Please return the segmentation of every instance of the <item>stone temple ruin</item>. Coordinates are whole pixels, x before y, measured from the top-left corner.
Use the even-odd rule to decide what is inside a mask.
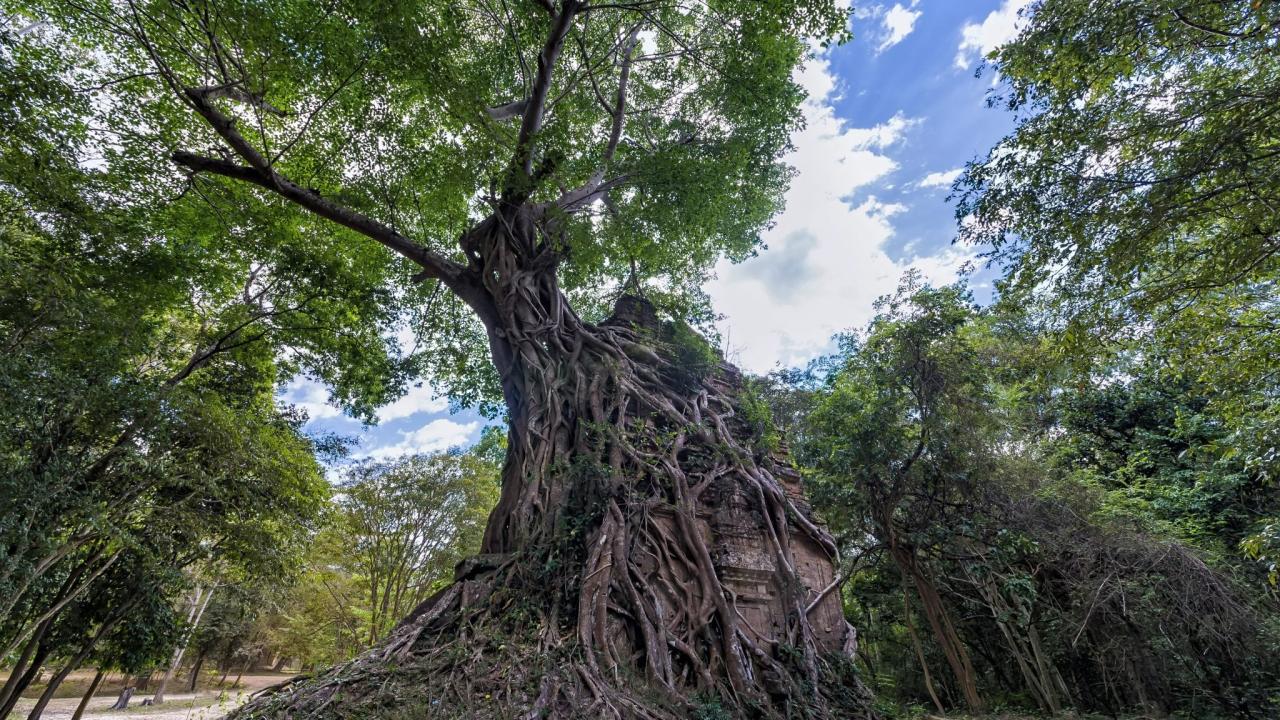
[[[749,500],[738,490],[721,497],[721,502],[705,520],[712,543],[713,560],[726,587],[737,595],[737,606],[748,627],[763,648],[780,639],[780,620],[784,614],[773,553],[765,545],[767,538],[760,530],[760,518]],[[821,650],[851,652],[856,641],[855,630],[845,621],[839,593],[828,592],[810,612],[809,618]],[[797,572],[811,599],[824,591],[834,581],[834,557],[804,534],[793,530],[790,541]],[[784,451],[776,454],[773,472],[799,511],[808,514],[810,508],[804,496],[799,474],[789,463]]]

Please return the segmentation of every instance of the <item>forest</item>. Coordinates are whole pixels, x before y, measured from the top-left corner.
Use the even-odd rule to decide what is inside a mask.
[[[807,103],[798,72],[864,30],[856,6],[818,0],[0,0],[0,718],[619,718],[652,720],[974,718],[1278,718],[1280,708],[1280,4],[1270,0],[1032,0],[1020,9],[1018,30],[983,61],[987,111],[1011,117],[1011,129],[951,178],[951,241],[979,257],[942,283],[914,268],[811,361],[758,374],[740,370],[708,288],[719,262],[755,259],[797,173],[786,164]],[[371,457],[351,435],[319,429],[284,389],[300,377],[326,388],[326,402],[367,431],[385,407],[423,388],[487,422],[476,441],[434,452]]]

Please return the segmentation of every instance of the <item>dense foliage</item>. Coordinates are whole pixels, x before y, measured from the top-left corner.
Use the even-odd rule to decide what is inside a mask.
[[[1209,411],[1193,378],[1169,385],[1167,372],[1153,375],[1145,360],[1116,363],[1082,383],[1070,366],[1043,352],[1049,339],[1002,306],[979,311],[963,286],[929,288],[910,278],[865,331],[844,337],[842,353],[821,363],[798,389],[811,403],[794,437],[799,458],[811,468],[810,492],[845,544],[848,610],[862,619],[862,658],[887,695],[944,706],[1018,703],[1055,713],[1070,707],[1093,712],[1183,713],[1192,717],[1268,717],[1277,702],[1274,657],[1280,646],[1280,609],[1261,569],[1239,552],[1239,540],[1280,500],[1275,489],[1224,447],[1223,421]]]

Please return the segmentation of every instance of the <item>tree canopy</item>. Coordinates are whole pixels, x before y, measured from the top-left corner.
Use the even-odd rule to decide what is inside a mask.
[[[559,9],[542,2],[444,2],[343,3],[323,12],[304,3],[154,3],[8,2],[7,14],[22,19],[7,30],[17,77],[39,74],[62,81],[42,90],[77,111],[64,117],[67,163],[92,155],[99,177],[113,179],[115,197],[180,198],[165,215],[185,233],[200,233],[271,278],[282,275],[280,305],[344,289],[377,304],[356,337],[368,338],[402,317],[415,329],[415,357],[434,380],[463,402],[496,399],[496,384],[482,357],[488,347],[458,278],[468,259],[456,241],[501,198],[528,197],[561,213],[566,231],[556,250],[563,286],[583,312],[598,314],[625,283],[644,283],[678,309],[706,312],[699,286],[718,257],[744,258],[758,248],[760,231],[779,206],[790,171],[778,161],[799,121],[800,90],[790,72],[806,51],[805,37],[828,38],[845,32],[845,14],[830,0],[800,3],[569,2]],[[367,409],[370,398],[337,374],[351,363],[325,362],[306,352],[340,399]],[[367,235],[413,262],[399,266],[359,235]]]

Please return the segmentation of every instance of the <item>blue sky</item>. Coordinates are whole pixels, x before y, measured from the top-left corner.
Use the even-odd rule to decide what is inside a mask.
[[[967,161],[982,154],[1013,127],[1010,115],[984,105],[995,76],[989,69],[974,77],[984,56],[1013,35],[1023,0],[905,0],[889,3],[858,4],[853,24],[855,40],[813,58],[799,76],[810,97],[803,108],[808,126],[793,139],[796,150],[787,160],[799,171],[787,196],[787,207],[765,238],[769,249],[741,265],[721,264],[708,290],[716,310],[725,316],[719,326],[731,359],[754,373],[803,363],[830,350],[832,334],[864,325],[871,317],[874,298],[893,291],[905,270],[917,267],[931,282],[953,281],[959,268],[977,254],[974,248],[952,245],[956,224],[953,207],[946,200],[951,183]],[[471,410],[455,413],[424,384],[380,412],[380,424],[366,429],[327,404],[326,388],[301,379],[288,387],[283,398],[306,409],[312,419],[307,430],[344,433],[360,439],[355,455],[384,459],[411,452],[432,452],[475,441],[486,421]],[[990,273],[981,271],[972,279],[978,294],[984,294]]]

